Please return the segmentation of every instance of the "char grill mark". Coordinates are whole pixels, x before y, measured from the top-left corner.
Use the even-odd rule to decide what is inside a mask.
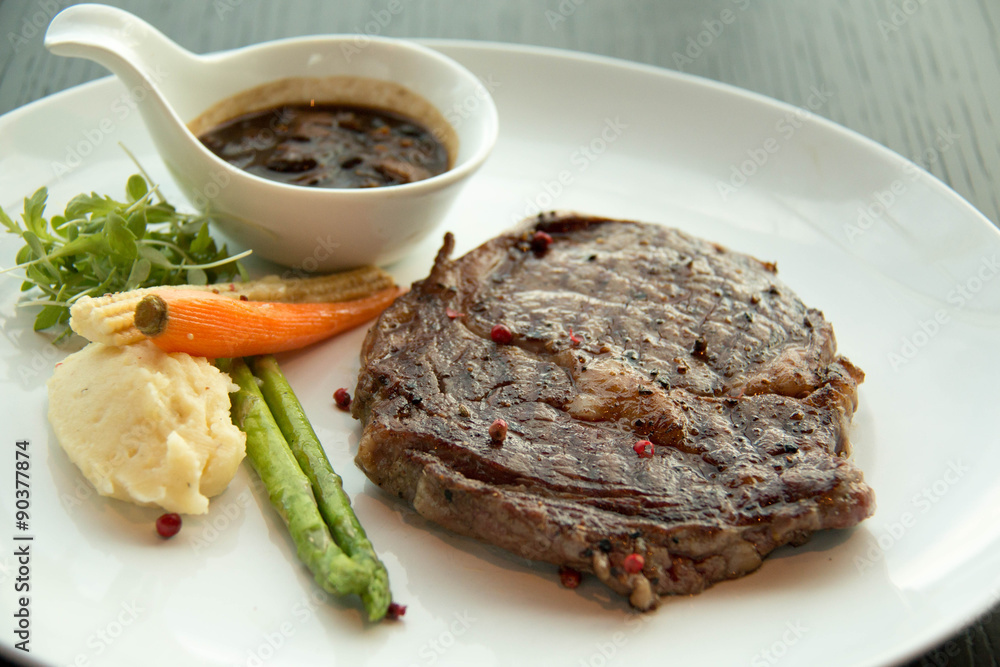
[[[357,462],[374,482],[411,503],[423,515],[453,530],[483,539],[524,556],[592,572],[639,608],[655,607],[660,595],[697,592],[716,581],[749,573],[778,545],[803,543],[814,530],[850,527],[874,511],[874,496],[844,452],[862,372],[837,354],[832,329],[819,311],[807,308],[775,276],[775,266],[663,227],[589,217],[549,215],[452,260],[453,239],[448,235],[430,274],[382,315],[366,339],[353,412],[365,425]],[[640,574],[626,573],[620,563],[630,552],[644,555],[646,566]],[[489,425],[498,417],[508,422],[508,434],[500,446],[489,438]],[[494,344],[489,331],[499,322],[515,333],[510,345]],[[654,442],[654,458],[639,459],[632,447],[638,438]],[[532,235],[541,230],[554,239],[540,253],[532,247]]]

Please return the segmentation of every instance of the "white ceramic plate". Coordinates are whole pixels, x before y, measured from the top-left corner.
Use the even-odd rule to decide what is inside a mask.
[[[878,496],[878,513],[853,531],[819,535],[805,548],[780,550],[756,573],[692,597],[669,600],[655,613],[637,616],[593,580],[574,592],[559,586],[554,567],[531,563],[435,528],[367,482],[353,463],[358,426],[331,404],[334,388],[354,385],[361,331],[284,359],[284,365],[390,573],[396,599],[409,606],[404,622],[365,627],[355,603],[325,600],[299,564],[281,523],[244,469],[206,517],[187,519],[181,534],[165,543],[152,532],[156,512],[97,497],[57,446],[45,421],[45,382],[60,354],[31,329],[32,317],[14,312],[18,281],[1,281],[4,439],[0,469],[12,481],[15,438],[31,442],[31,655],[57,665],[482,665],[811,664],[883,664],[924,650],[970,621],[1000,597],[1000,454],[997,416],[1000,318],[999,235],[986,219],[941,183],[884,148],[810,114],[743,91],[667,71],[577,54],[493,45],[438,42],[433,44],[487,80],[500,110],[502,130],[496,151],[440,228],[454,230],[463,252],[539,208],[562,208],[666,223],[778,263],[783,279],[834,323],[842,351],[868,372],[853,432],[857,459]],[[108,78],[42,100],[0,118],[0,205],[19,212],[20,198],[47,183],[55,206],[81,191],[120,193],[132,167],[115,143],[124,142],[178,199],[119,83]],[[10,648],[14,592],[13,492],[8,482],[0,490],[0,617],[5,618],[0,641]],[[426,273],[439,237],[422,244],[392,271],[404,284]],[[10,266],[15,244],[3,238],[0,264]]]

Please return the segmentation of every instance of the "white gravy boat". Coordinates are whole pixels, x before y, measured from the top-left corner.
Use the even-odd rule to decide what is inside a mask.
[[[497,110],[487,90],[474,75],[454,61],[426,47],[402,40],[346,35],[286,39],[208,55],[191,54],[134,15],[109,6],[85,4],[68,7],[50,22],[44,45],[54,54],[87,58],[110,69],[134,92],[142,117],[166,166],[193,205],[211,215],[232,239],[253,249],[261,257],[307,271],[343,269],[369,263],[387,264],[403,256],[441,221],[466,180],[481,166],[494,146],[498,130]],[[261,178],[230,165],[207,149],[194,134],[241,113],[268,108],[281,103],[307,103],[311,100],[387,108],[422,121],[449,150],[451,168],[442,174],[414,183],[366,189],[332,189],[290,185]]]

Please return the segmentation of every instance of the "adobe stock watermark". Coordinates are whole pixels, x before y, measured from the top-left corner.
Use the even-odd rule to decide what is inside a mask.
[[[918,165],[926,169],[939,161],[942,155],[955,145],[961,136],[950,129],[938,129],[933,144],[922,152],[915,160],[902,162],[900,166],[906,177],[893,180],[886,188],[874,191],[867,203],[859,207],[854,221],[844,225],[843,230],[849,242],[854,243],[880,221],[908,190],[907,181],[915,182],[921,175]]]
[[[383,8],[377,10],[373,9],[369,13],[371,18],[361,26],[355,25],[351,31],[355,34],[350,44],[343,44],[340,49],[346,63],[350,63],[352,59],[372,43],[372,38],[380,36],[399,14],[405,10],[405,0],[390,0]]]
[[[920,9],[926,4],[928,0],[903,0],[900,2],[894,2],[889,6],[888,21],[881,18],[877,21],[877,26],[883,39],[887,39],[891,36],[900,32],[903,26],[907,24]]]
[[[809,628],[805,626],[799,621],[788,621],[779,637],[755,654],[751,660],[751,667],[771,667],[779,662],[788,652],[790,648],[797,644],[802,637],[808,632]]]
[[[22,387],[29,388],[50,376],[55,365],[65,355],[54,345],[46,344],[39,348],[32,350],[25,359],[23,356],[17,361],[16,376]],[[30,328],[15,333],[4,330],[4,336],[12,345],[14,349],[25,350],[29,349],[33,341],[23,340],[26,335],[37,336]]]
[[[211,201],[220,195],[222,191],[231,184],[231,176],[227,171],[222,168],[214,169],[208,176],[208,179],[189,196],[192,205],[199,211],[211,211]]]
[[[928,346],[952,320],[953,314],[963,309],[974,300],[984,287],[1000,273],[1000,261],[997,254],[982,257],[976,270],[965,281],[955,284],[946,296],[946,302],[955,306],[951,310],[943,308],[936,310],[929,318],[920,320],[917,329],[909,335],[903,337],[898,347],[887,353],[887,360],[893,370],[897,371],[918,356],[921,350]]]
[[[312,254],[304,258],[297,264],[289,268],[282,273],[282,279],[305,278],[313,274],[319,269],[320,263],[325,261],[345,243],[331,233],[324,236],[316,236],[314,240],[315,244]]]
[[[462,124],[476,113],[491,94],[502,86],[501,82],[494,79],[493,73],[484,77],[478,76],[480,84],[475,90],[464,98],[453,103],[451,107],[443,110],[443,115],[448,123],[456,130],[460,128]],[[438,142],[443,140],[441,130],[435,129],[433,133]]]
[[[970,468],[960,460],[950,460],[946,471],[938,478],[915,493],[910,500],[912,511],[908,510],[901,513],[896,520],[889,523],[881,534],[870,541],[868,548],[863,555],[854,556],[854,564],[859,573],[863,573],[885,557],[885,553],[892,549],[918,522],[920,516],[928,512],[945,497],[948,493],[968,472]]]
[[[71,489],[63,491],[60,495],[60,499],[66,511],[72,511],[83,504],[90,498],[98,493],[94,486],[81,473],[74,469],[73,474],[76,481]],[[91,473],[103,479],[109,479],[114,471],[113,465],[109,462],[99,462],[95,466]]]
[[[244,0],[214,0],[213,5],[218,20],[224,20],[227,15],[243,4]]]
[[[35,5],[38,10],[23,18],[18,31],[9,30],[6,37],[16,53],[20,48],[27,46],[32,39],[43,34],[52,18],[63,9],[63,4],[54,0],[39,0]]]
[[[684,71],[684,67],[695,63],[736,20],[738,14],[731,9],[725,8],[720,11],[717,17],[704,20],[701,25],[703,29],[693,36],[688,36],[685,48],[681,51],[673,51],[672,56],[674,65],[679,71]],[[751,4],[751,0],[731,0],[733,4],[739,12],[745,11]]]
[[[109,136],[113,134],[120,124],[131,115],[152,91],[150,84],[145,82],[133,87],[112,102],[109,109],[110,115],[105,117],[94,127],[82,131],[78,142],[66,146],[65,158],[61,161],[52,161],[51,166],[54,176],[60,178],[80,166],[85,158],[94,152]],[[153,84],[158,84],[169,76],[157,65],[147,75]]]
[[[775,123],[774,133],[761,141],[758,145],[746,150],[746,159],[731,165],[728,179],[717,181],[716,186],[718,192],[724,202],[746,184],[765,167],[772,157],[780,153],[785,143],[792,139],[796,132],[812,119],[817,111],[825,105],[834,95],[823,87],[812,86],[804,106],[788,112]]]
[[[416,667],[432,665],[442,658],[457,643],[458,639],[468,632],[478,620],[467,611],[459,612],[455,611],[446,628],[437,635],[424,642],[416,652],[419,662],[410,663],[409,667]]]
[[[211,516],[203,521],[200,529],[190,543],[191,549],[196,553],[206,549],[220,537],[243,513],[253,502],[253,495],[250,489],[243,489],[234,501],[226,502],[221,508],[214,504],[211,508]]]
[[[300,626],[309,621],[315,614],[318,608],[331,603],[331,596],[321,589],[314,587],[311,592],[301,598],[292,605],[289,611],[290,619],[282,621],[274,630],[262,634],[259,642],[252,648],[248,649],[243,661],[239,663],[245,667],[261,667],[278,653],[283,646],[294,636]]]
[[[606,667],[614,663],[616,657],[630,642],[632,637],[643,629],[650,621],[651,614],[638,612],[626,615],[623,622],[624,630],[615,631],[608,638],[593,642],[592,650],[588,656],[581,658],[575,663],[575,667]]]
[[[79,652],[70,664],[74,667],[89,667],[93,665],[101,664],[97,659],[107,651],[140,617],[145,610],[134,601],[122,603],[118,613],[102,627],[89,635],[84,643],[88,650]]]
[[[121,463],[120,458],[108,461],[100,461],[88,466],[87,477],[74,468],[72,473],[76,480],[72,488],[64,488],[60,495],[60,499],[64,508],[70,513],[100,492],[87,478],[96,479],[97,483],[104,488],[105,494],[110,493],[115,471]],[[140,450],[161,439],[159,425],[149,420],[141,420],[130,425],[118,438],[117,449],[123,456],[125,452]]]
[[[601,130],[588,142],[580,145],[570,154],[569,162],[576,170],[564,169],[559,171],[553,179],[541,181],[541,191],[535,195],[524,200],[524,205],[520,213],[514,213],[511,217],[512,224],[550,209],[566,188],[575,183],[577,178],[586,171],[619,139],[630,126],[621,120],[620,115],[613,118],[605,118]]]
[[[552,31],[556,31],[559,25],[575,14],[576,12],[587,0],[561,0],[555,10],[548,9],[544,12],[544,16]]]
[[[960,644],[967,643],[969,633],[974,632],[977,627],[981,629],[988,626],[996,612],[996,608],[1000,600],[1000,590],[994,582],[987,604],[989,611],[980,616],[969,616],[962,625],[967,626],[965,632],[928,653],[921,660],[921,665],[931,665],[935,667],[944,667],[950,663],[950,659],[958,656],[962,651]]]

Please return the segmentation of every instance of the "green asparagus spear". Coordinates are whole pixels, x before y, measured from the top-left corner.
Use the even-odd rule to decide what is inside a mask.
[[[276,422],[301,468],[311,483],[320,511],[336,542],[355,562],[366,564],[373,568],[373,576],[366,591],[361,596],[371,621],[379,620],[385,615],[391,600],[387,571],[379,559],[359,522],[343,489],[341,479],[333,469],[303,409],[272,355],[255,358],[251,363],[254,373],[261,381],[260,389]]]
[[[240,388],[232,397],[233,422],[248,435],[246,445],[248,459],[267,488],[271,504],[283,519],[297,547],[298,556],[308,567],[323,590],[340,595],[366,593],[373,570],[367,563],[354,561],[337,546],[320,514],[308,479],[299,467],[272,416],[250,370],[241,359],[230,360],[220,359],[216,362],[220,369],[228,373]]]

